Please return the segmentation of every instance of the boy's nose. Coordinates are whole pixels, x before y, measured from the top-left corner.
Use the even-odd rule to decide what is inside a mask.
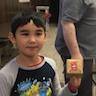
[[[36,40],[35,36],[30,36],[29,39],[30,42],[35,42]]]

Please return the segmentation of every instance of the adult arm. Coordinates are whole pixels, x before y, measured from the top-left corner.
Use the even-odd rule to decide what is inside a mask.
[[[65,41],[71,55],[71,58],[76,58],[74,59],[78,58],[79,59],[83,59],[82,55],[81,55],[78,43],[76,35],[76,31],[74,23],[70,21],[71,22],[67,21],[63,21],[63,19],[61,22],[63,30],[64,38]]]
[[[63,30],[63,34],[65,42],[71,55],[71,58],[75,58],[76,60],[76,58],[83,59],[82,55],[81,54],[77,39],[76,32],[75,23],[78,23],[80,21],[84,14],[87,8],[87,6],[84,1],[85,0],[62,0],[62,7],[61,11],[62,9],[61,23]]]

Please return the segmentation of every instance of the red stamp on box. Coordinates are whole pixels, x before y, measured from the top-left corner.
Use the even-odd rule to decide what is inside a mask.
[[[77,69],[77,64],[76,63],[78,62],[74,61],[72,62],[71,63],[71,70],[76,71]]]
[[[82,74],[83,72],[83,66],[82,62],[78,59],[68,59],[67,62],[67,74]]]

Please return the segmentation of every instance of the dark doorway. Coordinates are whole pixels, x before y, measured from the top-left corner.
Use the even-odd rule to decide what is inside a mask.
[[[57,23],[58,21],[59,9],[59,0],[50,0],[50,11],[51,15],[52,15],[50,19],[52,21],[50,22]]]

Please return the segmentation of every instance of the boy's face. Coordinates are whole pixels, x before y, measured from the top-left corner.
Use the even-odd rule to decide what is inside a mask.
[[[14,44],[15,43],[21,54],[31,56],[37,55],[38,53],[41,49],[42,48],[45,41],[46,35],[46,33],[45,33],[43,28],[42,27],[38,27],[33,23],[34,24],[30,23],[27,23],[26,25],[18,27],[16,31],[15,38],[12,33],[11,35],[12,35],[10,40],[12,40],[10,41]]]

